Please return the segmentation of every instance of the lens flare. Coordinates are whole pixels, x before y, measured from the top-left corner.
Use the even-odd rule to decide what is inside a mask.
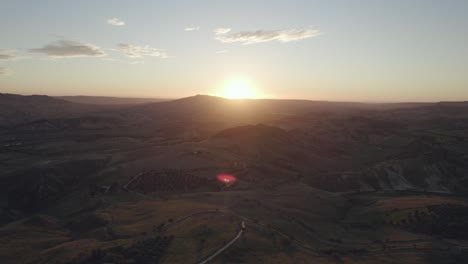
[[[228,174],[219,174],[218,176],[217,174],[217,179],[221,182],[226,184],[233,183],[236,181],[236,177],[232,175]]]

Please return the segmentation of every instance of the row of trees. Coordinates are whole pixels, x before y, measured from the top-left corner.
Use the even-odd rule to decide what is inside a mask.
[[[194,189],[202,185],[208,183],[206,179],[192,175],[182,172],[159,173],[155,172],[152,172],[143,174],[128,187],[131,189],[143,193],[155,193],[159,192],[163,193],[168,192],[175,192],[186,191]]]
[[[414,210],[413,212],[409,213],[407,217],[394,224],[396,224],[417,232],[440,236],[443,237],[457,239],[468,239],[468,207],[460,205],[447,204],[445,205],[436,205],[428,206],[423,210]]]

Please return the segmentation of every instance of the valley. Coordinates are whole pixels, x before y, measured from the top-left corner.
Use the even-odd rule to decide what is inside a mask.
[[[272,263],[459,263],[468,256],[468,237],[466,230],[468,207],[468,103],[430,103],[374,104],[295,100],[234,100],[202,95],[167,101],[109,105],[72,102],[61,98],[0,95],[0,136],[0,258],[3,263],[73,263],[206,263]],[[219,174],[233,175],[235,182],[227,184],[216,179]]]

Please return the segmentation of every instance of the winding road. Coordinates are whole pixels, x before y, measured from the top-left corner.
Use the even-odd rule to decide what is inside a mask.
[[[328,257],[331,255],[325,253],[310,246],[306,243],[295,238],[291,238],[291,236],[282,232],[282,231],[276,229],[235,213],[216,210],[209,210],[205,211],[200,211],[186,215],[177,219],[171,223],[166,225],[162,229],[162,233],[193,217],[210,214],[220,214],[234,216],[241,220],[241,228],[235,237],[230,241],[210,255],[206,257],[201,261],[196,264],[205,264],[211,261],[232,246],[235,242],[241,238],[245,230],[246,222],[250,225],[268,229],[281,236],[290,240],[294,244],[300,248],[316,256]],[[444,249],[430,248],[419,248],[410,247],[406,248],[388,248],[361,252],[358,254],[369,255],[396,254],[411,252],[429,252],[440,251]],[[375,243],[338,243],[321,238],[307,230],[303,230],[312,235],[313,235],[316,240],[327,245],[340,248],[354,248],[357,246],[369,246],[377,244]],[[416,244],[423,242],[428,242],[433,241],[430,239],[417,239],[413,240],[391,241],[386,241],[385,244],[391,246]],[[123,188],[129,191],[127,186],[137,179],[141,175],[135,175]],[[465,249],[465,247],[461,247],[452,243],[452,246]]]
[[[241,224],[241,229],[235,237],[229,242],[225,245],[219,249],[214,253],[197,264],[203,264],[207,263],[223,252],[227,249],[239,239],[242,235],[245,229],[245,223],[243,220]]]
[[[212,254],[204,258],[202,261],[198,262],[198,264],[203,264],[207,263],[212,260],[220,254],[222,253],[235,243],[243,234],[246,228],[246,225],[244,220],[242,220],[241,224],[241,228],[240,230],[234,238],[222,247],[217,250]],[[192,213],[188,215],[181,217],[177,219],[173,222],[163,227],[162,231],[164,232],[170,229],[191,218],[197,216],[211,214],[217,214],[232,215],[232,214],[222,211],[212,210],[208,210],[210,211],[203,211]]]

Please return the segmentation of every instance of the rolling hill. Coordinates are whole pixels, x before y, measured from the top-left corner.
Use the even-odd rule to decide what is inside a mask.
[[[447,259],[458,259],[466,246],[465,236],[441,230],[448,226],[461,226],[465,218],[468,163],[468,107],[467,103],[381,104],[343,103],[294,100],[234,100],[200,95],[176,100],[127,105],[107,105],[75,103],[45,96],[25,96],[2,94],[0,100],[2,127],[0,134],[0,256],[2,263],[99,263],[143,259],[150,259],[164,263],[184,263],[201,261],[234,238],[244,223],[247,227],[240,239],[213,261],[220,263],[256,263],[276,260],[281,263],[388,263],[396,254],[402,263],[423,263],[436,252]],[[227,186],[216,179],[218,174],[229,174],[237,180]],[[437,233],[431,233],[429,226],[437,226]],[[445,218],[444,212],[449,212],[453,217]]]

